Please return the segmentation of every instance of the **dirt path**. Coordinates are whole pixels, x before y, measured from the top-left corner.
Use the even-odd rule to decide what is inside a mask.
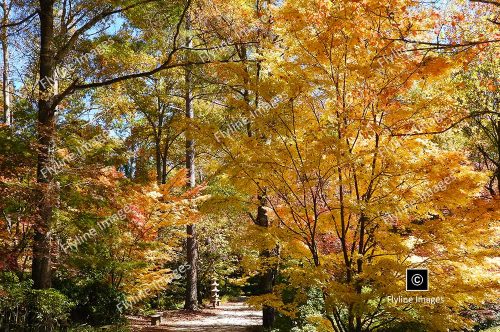
[[[242,302],[235,302],[223,304],[215,309],[205,309],[195,313],[191,313],[184,311],[168,311],[164,312],[161,325],[155,327],[150,325],[149,319],[137,317],[131,317],[130,320],[133,331],[169,331],[202,332],[206,331],[221,332],[256,332],[261,330],[260,328],[262,321],[262,313],[249,308]]]

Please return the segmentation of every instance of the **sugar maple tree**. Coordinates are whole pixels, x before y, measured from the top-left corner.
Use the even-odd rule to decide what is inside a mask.
[[[323,329],[338,331],[369,331],[389,327],[395,323],[415,321],[430,330],[439,331],[467,326],[470,322],[458,314],[465,306],[495,299],[499,292],[491,273],[484,273],[495,266],[488,259],[493,257],[492,247],[498,235],[493,226],[499,216],[498,199],[480,196],[486,179],[460,152],[439,146],[430,134],[445,131],[466,114],[453,97],[454,84],[445,77],[472,59],[482,48],[448,54],[439,51],[440,47],[418,49],[406,36],[426,40],[432,33],[427,30],[435,24],[437,12],[420,7],[417,14],[411,2],[354,1],[339,3],[324,1],[286,1],[274,7],[272,33],[279,42],[265,50],[262,82],[252,89],[260,96],[258,114],[265,114],[251,123],[257,135],[250,137],[239,132],[221,139],[220,147],[226,154],[240,187],[264,193],[272,226],[268,233],[250,228],[253,248],[272,250],[278,245],[283,261],[280,272],[286,283],[276,285],[273,293],[254,298],[255,303],[263,303],[293,316],[311,288],[320,289],[324,303],[322,315],[314,322]],[[405,268],[426,267],[430,269],[431,289],[425,296],[445,297],[444,303],[435,305],[401,305],[390,301],[389,296],[403,295]],[[490,39],[485,35],[476,45],[481,45]],[[482,268],[471,270],[480,261]],[[478,242],[486,233],[490,238]],[[285,295],[294,292],[293,300]]]
[[[169,283],[176,277],[170,269],[165,268],[165,263],[177,258],[176,250],[181,244],[185,237],[180,227],[190,223],[196,223],[200,216],[197,206],[208,197],[199,195],[204,186],[186,189],[187,177],[187,171],[184,169],[179,171],[164,184],[150,188],[141,188],[144,190],[148,190],[142,200],[140,217],[131,229],[131,239],[124,243],[117,244],[117,248],[131,252],[142,240],[143,250],[133,251],[141,255],[142,264],[136,269],[129,272],[123,280],[125,292],[133,297],[139,294],[150,285],[155,284],[152,295],[169,287]],[[144,248],[146,239],[148,245]]]

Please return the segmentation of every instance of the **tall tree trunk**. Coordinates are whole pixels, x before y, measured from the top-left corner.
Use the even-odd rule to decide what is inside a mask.
[[[1,32],[2,51],[3,61],[2,86],[3,105],[4,115],[4,122],[8,127],[12,124],[11,101],[11,85],[9,79],[9,60],[8,37],[8,27],[6,26],[9,22],[9,10],[10,12],[9,4],[7,0],[3,0],[2,6],[3,10],[3,15],[2,24],[4,26]]]
[[[277,273],[277,267],[270,267],[260,276],[259,283],[259,289],[262,294],[268,294],[272,293]],[[269,227],[269,223],[266,208],[267,200],[265,190],[257,197],[260,203],[258,207],[255,223],[259,226],[267,228]],[[270,329],[273,327],[275,319],[275,309],[270,306],[264,305],[262,309],[263,315],[263,327],[266,329]],[[249,82],[249,70],[245,65],[244,69],[246,74],[243,78],[244,82],[243,98],[247,107],[247,113],[250,119],[252,112],[250,93],[248,88]],[[261,258],[267,261],[273,256],[278,255],[279,248],[275,248],[276,254],[269,250],[265,250],[259,254]],[[245,46],[242,46],[238,51],[240,59],[246,61],[247,59],[247,50]],[[257,114],[259,103],[259,97],[257,91],[256,91],[254,103],[254,114]],[[253,136],[251,121],[247,121],[247,134],[249,138]],[[260,64],[257,62],[256,80],[259,81],[260,77]]]
[[[497,165],[500,165],[500,120],[496,120],[496,133],[495,137],[497,138],[495,142],[496,143],[497,155],[498,156],[497,161]],[[495,169],[496,174],[497,186],[497,192],[500,196],[500,167],[496,166],[496,171]],[[498,100],[494,103],[498,105]]]
[[[274,267],[269,267],[261,276],[259,282],[259,289],[262,294],[268,294],[272,293],[276,274],[277,274],[277,269]],[[268,218],[266,210],[266,200],[267,200],[265,192],[258,196],[260,204],[258,208],[257,215],[255,222],[258,226],[268,228],[269,224]],[[273,327],[275,319],[275,308],[265,305],[263,307],[263,326],[265,329],[269,329]],[[259,254],[263,259],[267,261],[276,254],[269,250],[265,250]]]
[[[190,268],[187,273],[187,279],[185,305],[185,309],[190,310],[196,310],[198,307],[198,293],[197,289],[198,277],[197,273],[198,251],[196,228],[194,224],[187,225],[187,261],[190,266]],[[193,133],[190,127],[186,131],[186,167],[188,171],[188,183],[189,187],[194,188],[196,185],[195,170],[195,143],[192,135]],[[188,122],[194,119],[194,110],[192,106],[192,73],[190,67],[185,67],[185,109]],[[190,27],[190,23],[189,14],[186,17],[186,29],[189,33]],[[191,47],[191,37],[188,35],[186,44],[188,48]]]
[[[162,182],[163,178],[162,165],[163,160],[161,150],[161,145],[163,133],[163,118],[164,114],[162,111],[162,107],[161,102],[159,96],[157,99],[157,104],[158,124],[156,132],[155,143],[156,157],[155,155],[156,161],[157,184],[160,185],[164,182]]]
[[[363,261],[362,257],[364,257],[365,251],[365,243],[366,225],[369,219],[362,213],[359,220],[360,225],[359,238],[358,249],[357,270],[358,275],[362,274],[363,270]],[[356,309],[356,332],[362,332],[362,315],[360,311]],[[355,289],[357,294],[361,295],[362,289],[362,280],[358,279],[355,285]]]
[[[161,182],[162,184],[166,184],[167,176],[167,154],[165,151],[165,153],[162,157],[162,171]]]
[[[55,109],[53,105],[53,93],[52,88],[46,84],[44,78],[53,78],[55,66],[54,61],[54,0],[40,0],[40,53],[39,74],[40,78],[38,104],[38,141],[37,152],[38,156],[37,169],[37,181],[39,188],[40,197],[38,205],[38,217],[35,222],[33,246],[32,277],[35,289],[45,289],[51,287],[51,273],[50,250],[51,244],[50,233],[53,211],[57,200],[52,172],[48,171],[53,161],[54,153],[54,140],[56,131],[55,122]]]
[[[157,184],[159,185],[163,183],[162,180],[163,179],[162,164],[161,145],[161,136],[156,138],[155,139],[155,156],[156,166]]]

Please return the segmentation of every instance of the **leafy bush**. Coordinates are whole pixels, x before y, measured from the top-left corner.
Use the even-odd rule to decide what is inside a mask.
[[[69,312],[74,305],[65,295],[54,289],[49,289],[45,290],[31,290],[28,298],[29,306],[29,313],[30,327],[34,328],[38,328],[38,330],[47,330],[52,331],[55,327],[65,326],[68,324]]]
[[[424,332],[428,331],[428,328],[424,325],[420,323],[416,322],[399,322],[401,323],[396,323],[393,325],[384,329],[384,331],[391,332]]]
[[[324,309],[324,302],[321,295],[321,290],[314,288],[312,288],[307,291],[307,300],[298,306],[297,317],[293,319],[287,316],[277,313],[274,331],[307,332],[316,332],[317,330],[315,326],[311,323],[311,318],[321,316],[321,314]],[[291,290],[285,294],[286,300],[291,302],[295,296],[295,292]]]
[[[62,326],[67,325],[70,311],[73,305],[66,296],[54,289],[42,290],[32,290],[32,280],[21,281],[17,275],[11,272],[0,273],[0,330],[18,329],[26,331],[52,331]]]
[[[498,327],[500,324],[500,303],[487,303],[481,306],[470,306],[468,310],[464,312],[464,316],[471,318],[476,322],[476,326],[474,327],[474,331],[481,331],[491,327]]]
[[[4,272],[0,274],[0,330],[6,329],[10,326],[22,326],[26,319],[26,312],[27,298],[32,286],[31,280],[21,282],[16,274],[12,272]]]
[[[75,304],[74,308],[71,312],[71,317],[73,321],[83,323],[89,323],[95,326],[113,324],[121,322],[121,314],[117,308],[119,301],[122,296],[120,292],[104,281],[98,280],[84,280],[76,278],[66,278],[56,282],[61,291],[69,297]]]

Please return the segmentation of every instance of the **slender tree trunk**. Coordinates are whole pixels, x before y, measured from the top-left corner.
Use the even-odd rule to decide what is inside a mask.
[[[500,195],[500,169],[497,169],[497,173],[496,177],[497,181],[497,193],[499,193]]]
[[[259,285],[259,289],[262,294],[268,294],[272,293],[277,273],[277,267],[271,267],[260,276]],[[260,203],[258,207],[255,223],[259,226],[267,228],[269,227],[269,223],[266,208],[267,199],[264,191],[257,197]],[[264,305],[262,309],[263,315],[263,327],[266,329],[271,329],[274,325],[276,313],[274,308],[270,306]],[[245,103],[248,106],[247,113],[251,119],[251,103],[250,92],[248,88],[249,80],[246,75],[244,78],[244,87],[243,96]],[[269,250],[265,250],[259,254],[261,258],[267,261],[273,256],[277,256],[280,248],[276,248],[276,254]],[[247,50],[245,46],[243,46],[238,50],[240,59],[247,60]],[[254,112],[258,112],[259,102],[259,97],[256,90],[256,93],[254,103]],[[247,123],[247,136],[252,138],[253,134],[251,123],[249,120]],[[260,65],[258,62],[257,65],[256,80],[259,81],[260,75]],[[249,75],[249,70],[245,67],[245,72]]]
[[[157,100],[158,104],[157,103],[158,122],[157,131],[157,135],[155,138],[156,160],[156,164],[157,182],[158,185],[162,184],[163,176],[163,160],[161,150],[161,145],[163,133],[163,117],[164,113],[163,113],[160,99],[158,96]]]
[[[265,294],[272,294],[276,270],[271,268],[262,276],[261,283],[261,288]],[[270,306],[264,305],[262,310],[263,312],[263,327],[266,329],[270,329],[273,327],[275,320],[275,309]],[[271,257],[270,252],[267,252],[262,255],[264,257]]]
[[[496,147],[498,155],[497,164],[500,164],[500,121],[499,119],[496,123],[496,139],[497,137],[496,143]],[[497,190],[497,192],[500,196],[500,167],[497,166],[496,169]]]
[[[359,241],[358,248],[358,253],[359,257],[357,260],[357,274],[360,275],[363,271],[363,261],[362,257],[363,257],[365,253],[364,248],[365,250],[365,242],[366,224],[368,221],[367,217],[362,213],[359,221],[360,225]],[[356,310],[356,332],[362,332],[362,318],[360,310]],[[355,288],[356,289],[356,293],[360,295],[362,291],[362,287],[361,280],[357,280]]]
[[[185,309],[190,310],[197,310],[198,306],[198,293],[197,289],[198,277],[197,271],[198,251],[196,228],[194,224],[187,225],[187,263],[191,266],[187,273],[187,279],[185,305]],[[188,183],[189,187],[194,188],[196,185],[195,170],[195,143],[192,135],[192,131],[189,127],[186,131],[186,167],[188,171]],[[190,67],[185,67],[185,108],[187,121],[190,121],[194,119],[194,110],[192,106],[192,73]],[[190,31],[190,21],[189,14],[186,18],[186,30]],[[186,44],[188,48],[191,46],[191,39],[188,35]]]
[[[3,0],[2,6],[3,10],[3,16],[2,23],[4,26],[1,32],[2,51],[3,61],[2,86],[3,105],[4,115],[4,122],[8,127],[12,124],[11,101],[11,85],[9,79],[9,60],[8,37],[8,29],[5,25],[9,23],[9,4],[7,0]]]
[[[277,273],[276,268],[270,267],[261,275],[259,283],[259,289],[262,294],[268,294],[272,293],[274,284],[275,277]],[[268,228],[269,224],[267,213],[265,208],[266,206],[266,200],[265,193],[263,193],[258,197],[260,204],[258,208],[257,215],[255,222],[258,226]],[[265,329],[269,329],[273,327],[275,319],[275,309],[272,307],[264,305],[263,308],[263,326]],[[265,250],[259,254],[266,261],[274,255],[270,250]]]
[[[162,164],[161,145],[161,137],[155,139],[155,155],[156,167],[157,183],[158,185],[162,184],[163,175],[162,168]]]
[[[162,178],[161,182],[162,184],[166,184],[167,176],[167,154],[165,151],[165,155],[162,158]]]
[[[39,85],[38,112],[38,141],[37,152],[38,156],[37,169],[37,181],[40,191],[40,197],[38,205],[38,217],[35,223],[34,232],[32,274],[35,289],[45,289],[51,287],[51,273],[50,250],[51,244],[50,233],[53,211],[57,201],[53,176],[48,169],[53,161],[54,140],[56,131],[55,122],[55,109],[53,105],[53,93],[52,88],[46,84],[43,78],[53,78],[55,66],[54,61],[54,0],[40,0],[40,30],[41,34],[39,74],[41,80]]]

